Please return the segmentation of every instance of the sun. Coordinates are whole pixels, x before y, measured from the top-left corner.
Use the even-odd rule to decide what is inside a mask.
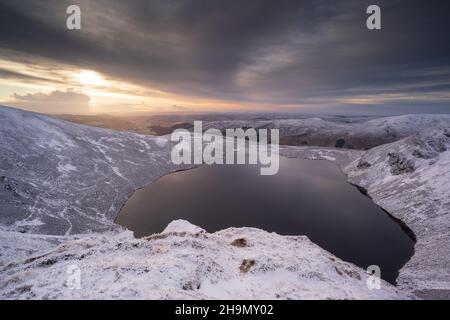
[[[103,83],[103,79],[100,74],[99,74],[96,72],[88,70],[84,70],[79,73],[79,80],[81,84],[86,85],[100,85]]]

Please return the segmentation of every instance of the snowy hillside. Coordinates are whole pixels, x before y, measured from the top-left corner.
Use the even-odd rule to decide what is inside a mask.
[[[367,149],[387,143],[393,142],[428,128],[443,128],[450,127],[450,115],[404,115],[399,116],[375,119],[361,122],[347,123],[316,118],[298,119],[287,119],[270,121],[266,120],[255,121],[249,120],[238,120],[216,121],[209,122],[204,124],[204,128],[218,128],[222,129],[229,128],[276,128],[280,130],[280,144],[307,146],[320,146],[359,149]]]
[[[397,142],[377,147],[369,151],[360,159],[355,161],[345,169],[351,182],[362,186],[368,190],[370,196],[380,205],[392,214],[407,224],[415,234],[417,239],[414,256],[401,270],[398,282],[402,287],[406,287],[425,297],[429,295],[450,297],[450,142],[450,125],[447,130],[428,129]]]
[[[166,137],[154,137],[83,126],[16,109],[0,107],[0,199],[1,209],[0,222],[13,230],[61,235],[105,230],[115,228],[113,221],[120,207],[132,192],[155,179],[176,169],[170,160],[171,145]]]

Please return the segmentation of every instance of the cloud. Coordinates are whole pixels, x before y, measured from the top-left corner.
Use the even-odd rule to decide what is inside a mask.
[[[190,110],[186,107],[181,105],[174,104],[173,106],[172,104],[172,109],[176,111],[186,111]]]
[[[21,95],[16,93],[13,94],[13,97],[17,100],[21,101],[52,102],[61,102],[80,103],[85,104],[89,103],[90,97],[84,94],[72,91],[70,88],[65,91],[61,91],[57,90],[49,93],[37,93]]]
[[[44,93],[40,92],[34,93],[30,93],[21,95],[16,93],[12,94],[13,99],[10,103],[16,106],[19,106],[32,111],[38,111],[48,113],[73,113],[80,114],[87,113],[90,111],[89,105],[90,97],[82,93],[76,92],[70,89],[64,91],[56,90],[49,93]]]
[[[44,81],[49,80],[41,77],[38,77],[27,75],[22,74],[22,73],[9,70],[5,70],[0,68],[0,77],[6,79],[17,79],[22,81],[26,81],[30,82],[35,81]]]
[[[365,27],[366,9],[373,2],[368,0],[329,1],[325,0],[237,1],[221,0],[201,1],[195,0],[99,1],[77,0],[82,12],[82,31],[68,31],[65,27],[65,9],[72,1],[61,0],[8,2],[0,0],[0,29],[2,33],[0,55],[13,60],[18,58],[38,61],[43,58],[85,69],[92,69],[109,76],[179,95],[229,101],[277,104],[281,105],[345,99],[358,96],[395,94],[427,96],[450,89],[450,43],[448,39],[450,3],[446,1],[398,0],[380,0],[376,2],[382,8],[382,31],[370,31]],[[449,101],[442,97],[441,102]]]

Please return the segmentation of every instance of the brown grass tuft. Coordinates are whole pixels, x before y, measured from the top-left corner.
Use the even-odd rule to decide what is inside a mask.
[[[241,264],[239,268],[242,273],[247,273],[256,263],[256,261],[252,259],[244,259]]]
[[[247,240],[244,238],[238,238],[234,240],[231,243],[232,246],[241,247],[246,247],[248,244]]]

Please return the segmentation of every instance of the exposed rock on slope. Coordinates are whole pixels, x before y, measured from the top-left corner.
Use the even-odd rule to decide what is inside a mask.
[[[397,175],[405,173],[409,173],[414,172],[415,168],[414,161],[405,157],[398,153],[395,153],[391,152],[387,154],[388,158],[388,164],[389,164],[392,175]],[[367,161],[364,163],[368,163]],[[358,168],[361,169],[361,167]]]

